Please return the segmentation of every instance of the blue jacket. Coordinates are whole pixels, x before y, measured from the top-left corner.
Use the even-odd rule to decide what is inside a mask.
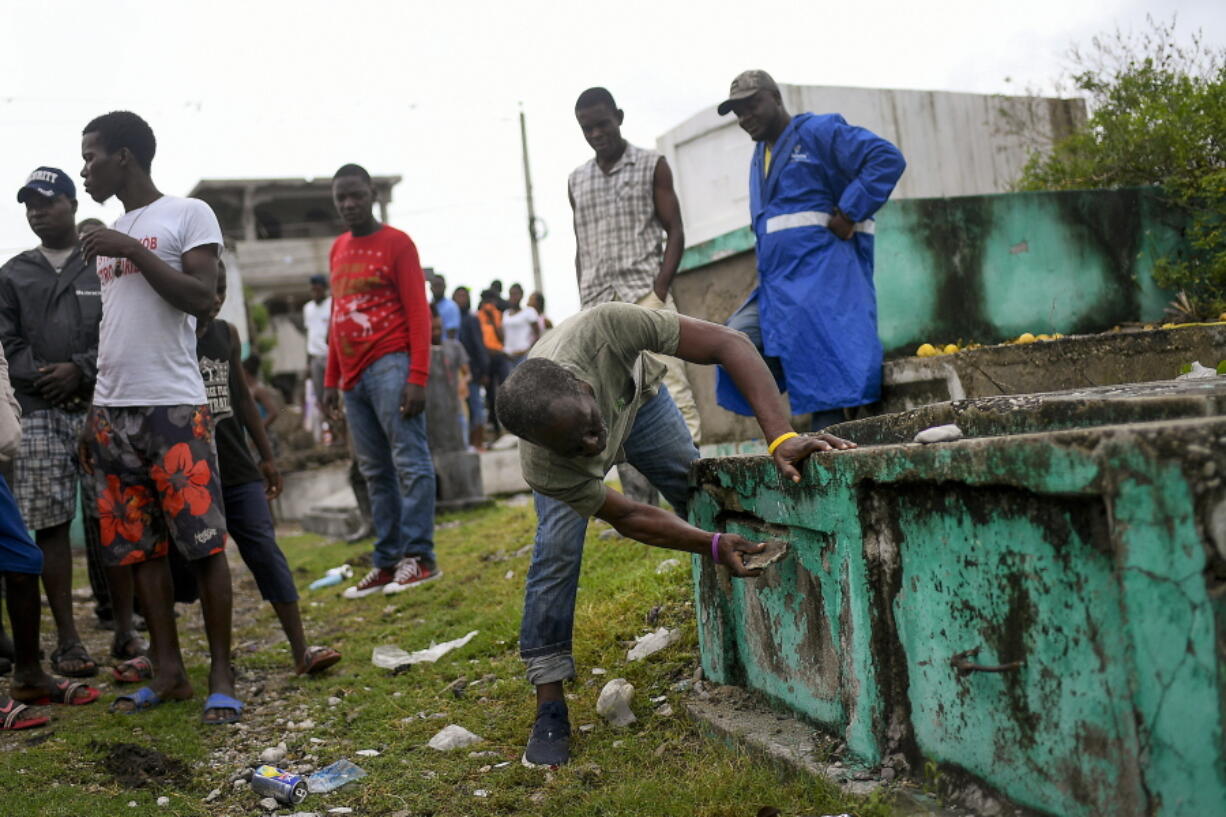
[[[880,396],[882,349],[877,333],[875,292],[873,280],[873,214],[885,203],[907,165],[900,151],[891,143],[865,129],[850,125],[839,114],[805,114],[795,116],[774,145],[768,175],[763,175],[765,143],[757,144],[751,164],[749,182],[752,225],[755,234],[759,285],[745,303],[758,300],[764,355],[780,359],[786,381],[778,386],[788,394],[795,414],[873,403]],[[717,398],[722,407],[747,416],[753,411],[722,368],[718,373]],[[836,207],[857,223],[852,239],[842,241],[824,226]]]

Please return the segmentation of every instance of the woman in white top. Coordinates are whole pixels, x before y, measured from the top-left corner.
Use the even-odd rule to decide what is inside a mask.
[[[526,356],[528,351],[540,336],[539,315],[531,306],[522,306],[523,290],[519,284],[512,284],[508,294],[508,306],[503,316],[504,350],[511,362],[512,367],[517,366]]]
[[[543,294],[539,291],[535,291],[528,296],[527,305],[536,311],[538,315],[537,325],[542,336],[549,330],[553,328],[553,322],[546,316],[545,309],[545,304]]]

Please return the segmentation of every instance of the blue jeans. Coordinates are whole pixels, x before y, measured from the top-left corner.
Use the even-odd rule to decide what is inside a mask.
[[[726,326],[746,335],[759,351],[778,384],[787,383],[780,358],[765,355],[760,325],[760,309],[758,297],[740,307],[728,320]],[[819,431],[830,425],[846,421],[846,417],[843,409],[829,409],[811,414],[811,431]]]
[[[371,503],[372,522],[376,534],[373,563],[376,567],[390,569],[406,556],[418,556],[429,566],[435,565],[433,541],[436,489],[436,478],[427,439],[425,412],[411,418],[403,418],[399,406],[409,367],[408,353],[398,352],[379,357],[363,371],[354,387],[344,393],[345,408],[360,472],[367,482]]]
[[[520,651],[526,665],[528,681],[536,685],[573,678],[576,671],[571,653],[574,607],[588,520],[560,501],[534,493],[538,522],[533,556],[526,583],[524,609],[520,635]],[[658,395],[640,408],[624,448],[627,461],[641,472],[661,493],[680,516],[686,517],[689,465],[700,456],[682,416],[665,387],[661,383]]]

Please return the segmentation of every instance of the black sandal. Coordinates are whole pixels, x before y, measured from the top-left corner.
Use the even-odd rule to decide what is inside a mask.
[[[98,674],[99,669],[97,663],[92,659],[82,643],[78,641],[56,649],[51,656],[51,664],[54,672],[67,677],[80,678],[92,677]],[[73,670],[66,669],[61,665],[61,661],[73,661],[88,665],[81,669]]]
[[[147,649],[147,642],[135,631],[130,631],[122,634],[118,633],[112,641],[110,652],[112,659],[124,661],[144,655]],[[135,643],[135,647],[131,646]]]

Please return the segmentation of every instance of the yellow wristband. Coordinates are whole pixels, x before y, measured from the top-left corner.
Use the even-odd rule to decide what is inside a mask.
[[[774,456],[773,455],[778,447],[784,442],[792,438],[800,436],[796,432],[791,431],[778,436],[768,447],[768,455]]]

